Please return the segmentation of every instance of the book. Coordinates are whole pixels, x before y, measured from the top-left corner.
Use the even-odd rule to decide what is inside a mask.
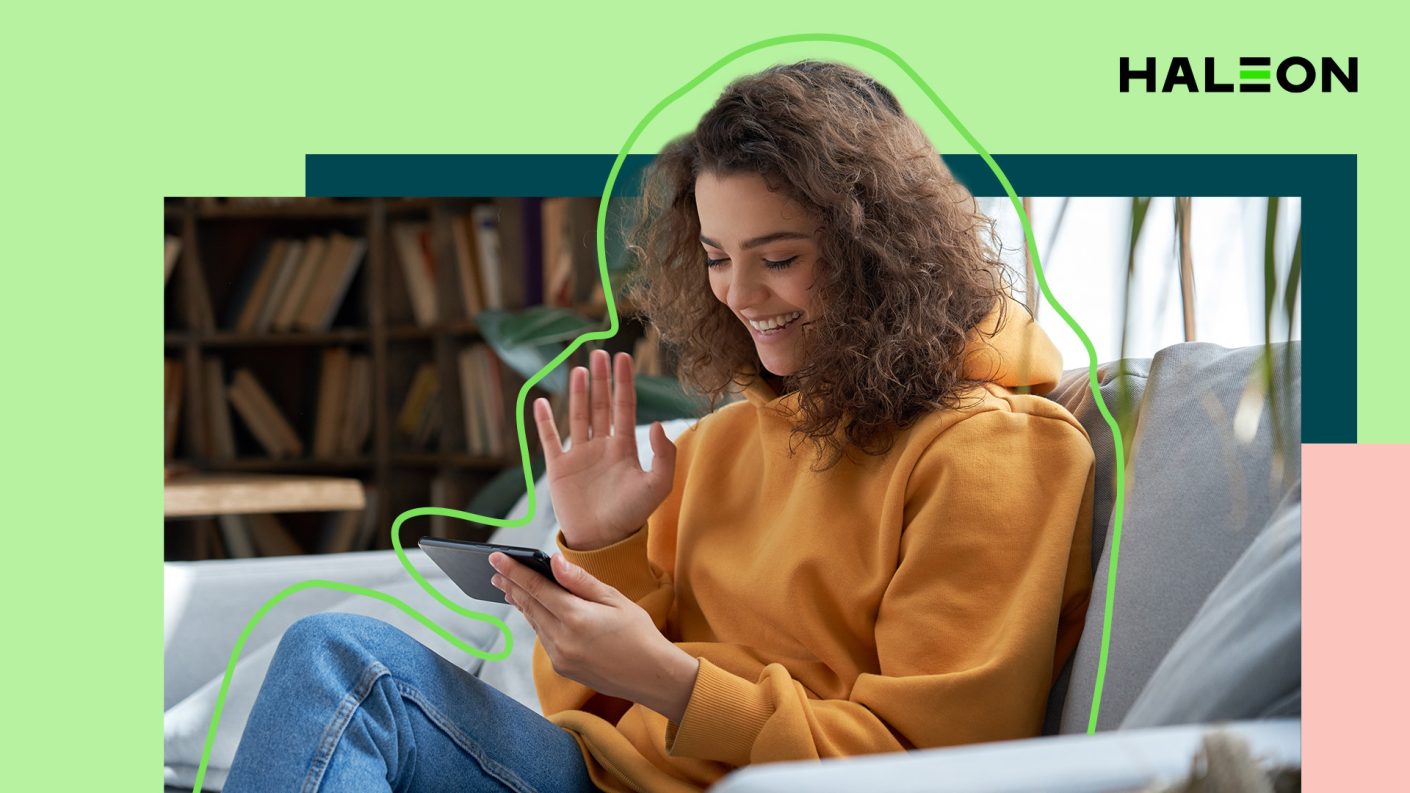
[[[223,361],[216,356],[203,360],[205,394],[210,441],[209,452],[215,460],[231,460],[236,459],[237,453],[233,430],[230,419],[229,404],[226,392]]]
[[[241,271],[236,281],[234,290],[226,301],[221,327],[232,330],[238,327],[240,317],[254,290],[255,285],[271,252],[274,240],[270,238],[264,238],[257,243],[247,263]]]
[[[322,350],[314,429],[313,453],[316,458],[325,459],[336,457],[339,453],[339,440],[350,402],[349,389],[351,354],[346,347],[333,347]]]
[[[297,264],[297,272],[283,294],[278,296],[279,305],[270,328],[277,332],[288,332],[295,329],[297,319],[318,278],[323,261],[329,250],[329,237],[314,235],[305,242],[303,259]]]
[[[503,269],[503,254],[499,231],[499,220],[500,208],[492,204],[481,204],[474,207],[471,212],[478,255],[479,273],[481,280],[481,293],[486,309],[502,309],[506,306],[501,285]]]
[[[508,454],[510,434],[508,424],[506,385],[507,380],[502,363],[487,344],[477,343],[463,347],[458,356],[458,363],[466,430],[466,448],[468,453],[490,456],[504,456]]]
[[[353,456],[359,455],[370,435],[372,425],[373,387],[371,356],[363,354],[356,354],[351,357],[349,366],[348,407],[341,432],[339,448],[342,454]]]
[[[181,248],[181,238],[171,234],[165,234],[164,239],[164,284],[169,282],[180,254]]]
[[[191,290],[194,294],[194,303],[189,304],[187,316],[189,327],[203,331],[214,331],[216,327],[215,313],[205,277],[199,265],[199,257],[195,250],[191,250],[187,255],[197,261],[197,266],[188,267],[185,271],[189,276],[192,284]]]
[[[487,345],[480,345],[482,359],[487,378],[487,389],[489,397],[486,401],[490,453],[497,457],[507,457],[509,432],[507,424],[507,420],[504,366],[491,347]]]
[[[474,454],[484,453],[486,442],[484,427],[482,426],[484,397],[480,386],[481,382],[478,358],[474,344],[463,348],[458,355],[457,360],[461,383],[462,405],[465,427],[467,453]]]
[[[426,432],[425,426],[431,413],[439,391],[439,383],[435,363],[425,362],[417,368],[397,416],[396,427],[402,437],[420,447]]]
[[[565,307],[572,305],[572,251],[568,241],[571,235],[568,222],[570,198],[547,198],[542,202],[543,266],[543,301],[544,305]]]
[[[260,309],[285,258],[289,240],[279,238],[264,241],[258,246],[256,252],[257,260],[246,268],[242,281],[230,305],[228,327],[239,332],[253,332]]]
[[[581,197],[546,198],[543,203],[543,303],[547,305],[580,309],[590,308],[603,293],[601,276],[596,251],[596,228],[599,200]],[[606,300],[601,300],[603,312]]]
[[[276,459],[284,457],[288,451],[282,446],[282,440],[278,432],[272,428],[266,416],[238,382],[232,382],[227,390],[227,397],[232,407],[269,456]]]
[[[308,246],[308,241],[295,239],[289,241],[284,253],[283,260],[279,263],[268,291],[263,295],[251,331],[258,333],[264,333],[269,331],[280,303],[297,273],[298,268],[304,259],[304,251]]]
[[[480,273],[479,252],[475,237],[475,223],[473,213],[467,212],[454,216],[452,220],[452,239],[456,260],[457,281],[460,289],[462,305],[465,319],[474,319],[486,306],[482,293],[482,277]]]
[[[330,237],[329,248],[314,283],[298,317],[297,325],[303,330],[321,332],[330,329],[363,260],[367,247],[367,239],[334,232]]]
[[[435,289],[435,263],[430,257],[428,247],[423,241],[423,236],[429,236],[428,223],[416,221],[399,221],[391,225],[391,232],[412,307],[416,324],[422,327],[429,327],[435,324],[438,318]]]
[[[164,358],[164,432],[165,454],[168,460],[174,456],[175,446],[183,398],[184,384],[184,365],[182,361],[170,358]]]
[[[414,447],[420,449],[429,449],[441,431],[443,414],[442,405],[444,400],[442,391],[438,390],[432,396],[416,428],[412,441]]]
[[[229,399],[248,427],[264,447],[269,455],[276,458],[302,456],[303,446],[297,434],[249,369],[243,368],[236,372],[228,389]]]
[[[518,283],[517,291],[509,296],[514,307],[522,307],[544,303],[543,262],[543,232],[542,197],[522,198],[522,223],[523,245],[519,259],[509,259],[518,272],[506,273],[506,280],[516,279]]]

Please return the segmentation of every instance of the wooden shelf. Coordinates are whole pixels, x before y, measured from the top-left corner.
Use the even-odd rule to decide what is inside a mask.
[[[331,218],[365,218],[370,211],[368,202],[315,201],[302,200],[286,204],[198,204],[196,210],[197,218],[210,219],[306,218],[312,219]]]
[[[363,485],[358,479],[343,478],[261,474],[202,474],[179,474],[164,485],[165,517],[190,517],[218,515],[335,510],[361,510],[365,504]]]
[[[370,213],[370,199],[314,200],[301,198],[295,202],[272,204],[223,203],[211,204],[197,201],[192,207],[195,217],[202,219],[291,219],[364,218]],[[386,215],[399,216],[426,214],[439,203],[470,199],[390,198],[381,200]],[[164,216],[170,219],[182,219],[187,211],[187,204],[169,202],[164,205]]]
[[[220,331],[209,334],[197,334],[194,339],[204,346],[213,347],[301,346],[367,343],[371,337],[371,330],[356,328],[334,329],[321,332],[251,333],[241,333],[229,331]]]

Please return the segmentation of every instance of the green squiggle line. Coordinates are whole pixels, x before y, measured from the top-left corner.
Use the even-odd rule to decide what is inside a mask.
[[[464,617],[495,624],[507,639],[504,650],[493,655],[466,643],[401,600],[372,589],[334,581],[310,580],[287,586],[258,609],[245,626],[232,650],[217,698],[194,784],[194,793],[200,793],[232,675],[245,641],[263,616],[286,597],[307,588],[325,588],[363,595],[391,604],[465,652],[491,662],[506,659],[513,649],[513,633],[496,617],[466,609],[443,595],[416,570],[405,554],[398,536],[401,525],[413,516],[434,515],[501,527],[519,527],[531,522],[538,511],[524,424],[524,402],[529,390],[587,341],[613,338],[620,329],[605,253],[605,228],[608,205],[618,175],[630,149],[652,120],[671,104],[726,65],[746,55],[765,48],[800,42],[831,42],[858,46],[885,56],[913,80],[965,140],[989,166],[1004,187],[1022,223],[1039,287],[1049,303],[1081,340],[1089,357],[1089,384],[1099,410],[1111,430],[1116,452],[1115,517],[1102,630],[1101,649],[1087,733],[1095,733],[1107,664],[1124,500],[1124,445],[1120,428],[1106,407],[1099,388],[1097,354],[1088,336],[1050,292],[1029,219],[1014,189],[1000,167],[918,74],[892,50],[863,38],[847,35],[819,33],[772,37],[744,46],[726,55],[653,107],[634,129],[615,159],[602,194],[597,223],[597,256],[610,323],[608,329],[581,335],[521,387],[516,399],[515,421],[528,500],[526,516],[514,521],[440,507],[422,507],[402,512],[391,528],[391,542],[402,565],[423,590],[449,610]]]

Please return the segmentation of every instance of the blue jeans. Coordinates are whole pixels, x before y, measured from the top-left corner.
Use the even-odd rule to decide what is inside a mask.
[[[317,791],[595,791],[573,735],[451,663],[395,627],[374,618],[346,613],[323,613],[300,619],[289,628],[278,646],[244,732],[223,790],[227,793],[286,791],[313,793]]]

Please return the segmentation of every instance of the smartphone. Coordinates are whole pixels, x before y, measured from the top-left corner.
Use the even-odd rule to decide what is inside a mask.
[[[549,556],[540,550],[532,548],[440,538],[422,537],[417,545],[433,560],[464,593],[474,599],[491,602],[506,603],[503,592],[491,584],[491,579],[497,572],[488,561],[489,554],[499,551],[556,583],[551,567]]]

